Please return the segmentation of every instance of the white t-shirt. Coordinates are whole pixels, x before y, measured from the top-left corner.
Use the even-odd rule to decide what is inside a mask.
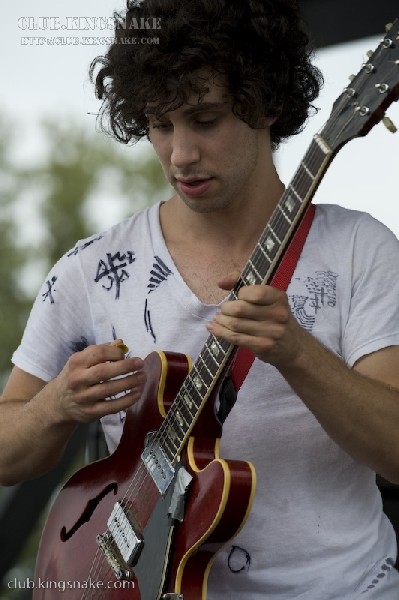
[[[238,395],[237,403],[225,422],[220,450],[221,457],[253,461],[257,474],[257,489],[253,507],[243,530],[217,555],[209,577],[208,600],[217,600],[228,597],[234,600],[312,600],[399,599],[399,573],[392,568],[396,558],[396,541],[393,529],[383,512],[374,472],[354,460],[334,443],[274,367],[256,360]],[[133,356],[144,357],[154,350],[178,351],[196,358],[208,336],[205,325],[219,307],[202,304],[183,281],[167,249],[159,224],[159,205],[155,205],[101,234],[82,241],[54,266],[36,300],[21,344],[12,357],[16,366],[46,381],[56,377],[72,353],[89,345],[122,338]],[[288,290],[292,312],[302,325],[351,367],[363,356],[390,345],[399,345],[399,243],[387,228],[364,213],[329,205],[318,205],[315,219]],[[111,452],[115,447],[122,431],[124,415],[106,416],[102,422]]]

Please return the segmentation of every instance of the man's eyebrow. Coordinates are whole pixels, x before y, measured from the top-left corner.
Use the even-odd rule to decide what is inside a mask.
[[[190,116],[197,113],[215,110],[225,107],[230,102],[226,101],[212,102],[201,102],[195,105],[190,105],[183,109],[183,116]],[[146,107],[146,116],[156,116],[156,107]],[[162,117],[166,116],[169,111],[166,111],[162,116]]]
[[[209,111],[221,108],[225,106],[229,102],[225,101],[220,102],[202,102],[192,106],[189,106],[183,110],[183,115],[188,116],[198,113],[198,112]]]

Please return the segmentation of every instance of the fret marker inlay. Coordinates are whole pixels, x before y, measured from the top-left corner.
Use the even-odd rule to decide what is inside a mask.
[[[220,350],[218,345],[216,341],[213,341],[210,347],[211,351],[215,357],[218,357],[220,353]]]
[[[255,274],[252,272],[250,272],[246,277],[246,281],[247,281],[249,285],[253,285],[255,284],[257,280]]]
[[[295,207],[295,203],[294,199],[290,196],[289,195],[285,202],[285,206],[288,211],[291,212],[293,211]]]
[[[199,390],[201,390],[203,386],[203,383],[200,377],[197,375],[193,380],[195,387]]]
[[[176,411],[176,418],[180,426],[183,427],[184,423],[183,419],[178,411]]]
[[[193,403],[188,393],[185,393],[183,397],[185,403],[189,410],[191,410],[193,406]]]
[[[168,436],[172,441],[176,439],[177,438],[177,434],[176,433],[172,427],[171,424],[168,428]]]

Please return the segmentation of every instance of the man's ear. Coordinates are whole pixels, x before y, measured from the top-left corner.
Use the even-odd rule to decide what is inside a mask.
[[[278,114],[274,116],[267,116],[263,117],[260,121],[260,127],[263,128],[271,127],[278,119],[279,118],[279,114]]]

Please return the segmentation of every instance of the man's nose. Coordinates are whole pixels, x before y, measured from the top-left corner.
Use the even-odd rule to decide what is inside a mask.
[[[175,127],[172,140],[171,162],[174,167],[178,169],[182,169],[199,161],[200,155],[198,144],[195,135],[185,129],[180,129]]]

